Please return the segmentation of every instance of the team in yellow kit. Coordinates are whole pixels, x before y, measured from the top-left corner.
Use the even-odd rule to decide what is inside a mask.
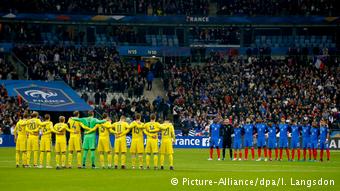
[[[86,133],[93,132],[98,129],[99,137],[97,148],[100,156],[100,164],[105,169],[105,159],[104,155],[106,152],[107,158],[107,167],[111,168],[112,161],[110,133],[115,134],[114,151],[114,165],[117,170],[119,161],[119,155],[121,155],[120,165],[122,169],[126,169],[126,158],[127,146],[126,135],[131,132],[132,136],[130,148],[132,167],[135,170],[137,158],[139,162],[138,164],[140,169],[144,169],[143,164],[143,159],[144,151],[146,154],[146,168],[150,170],[150,164],[151,154],[153,154],[153,163],[154,169],[158,169],[159,140],[158,137],[160,132],[162,136],[160,151],[160,163],[161,169],[164,169],[165,154],[169,156],[170,170],[173,170],[173,144],[175,140],[174,126],[167,120],[162,124],[156,122],[156,117],[153,113],[150,117],[150,122],[145,123],[141,122],[141,114],[135,114],[135,120],[128,125],[125,116],[121,116],[119,121],[112,124],[110,119],[105,112],[103,116],[104,123],[98,124],[92,129]],[[16,145],[16,166],[19,167],[21,158],[23,167],[30,166],[32,151],[33,153],[33,166],[41,168],[44,166],[44,158],[46,154],[46,168],[51,168],[51,158],[52,132],[56,135],[55,149],[56,157],[56,165],[57,169],[66,168],[66,153],[68,149],[68,158],[67,167],[72,168],[73,153],[77,152],[77,162],[78,168],[81,168],[81,128],[87,129],[85,125],[70,118],[65,124],[65,116],[59,116],[59,123],[54,125],[50,120],[50,116],[46,113],[43,123],[39,118],[38,113],[34,112],[29,116],[28,112],[24,112],[22,120],[21,118],[17,123],[14,130]],[[70,132],[70,137],[67,148],[66,132]],[[147,136],[146,146],[144,150],[144,134]],[[79,117],[79,112],[73,112],[73,117]],[[40,134],[41,136],[40,143],[39,140]],[[38,160],[40,158],[38,165]]]
[[[50,115],[48,114],[47,113],[44,117],[44,121],[40,128],[42,133],[40,144],[40,155],[39,160],[40,158],[40,163],[39,168],[42,168],[43,166],[44,156],[46,151],[46,168],[52,168],[51,165],[51,145],[52,143],[51,136],[53,125],[53,124],[50,120]]]
[[[25,167],[26,167],[27,163],[27,152],[26,154],[27,148],[27,141],[26,128],[29,115],[26,111],[23,115],[23,119],[20,119],[17,123],[14,130],[14,133],[16,145],[16,166],[19,167],[20,163],[20,154],[21,156],[22,162],[22,166]]]
[[[69,118],[68,123],[69,127],[67,130],[70,134],[68,145],[68,152],[69,150],[68,159],[68,168],[72,168],[73,156],[74,152],[76,152],[77,163],[77,167],[79,168],[83,167],[81,165],[82,160],[81,151],[81,129],[83,126],[84,125],[80,122],[76,121],[71,118]],[[78,111],[74,111],[73,113],[73,117],[79,117],[80,115]]]
[[[121,168],[124,169],[125,169],[126,163],[126,156],[127,148],[126,139],[126,135],[129,131],[129,124],[124,120],[126,120],[125,116],[121,116],[119,122],[115,122],[111,127],[110,132],[114,134],[115,134],[114,153],[115,151],[114,158],[114,168],[116,169],[118,168],[119,154],[121,155]]]
[[[98,151],[100,156],[100,163],[102,168],[105,168],[105,160],[104,153],[107,153],[107,160],[108,168],[111,168],[112,166],[112,160],[110,136],[111,121],[108,116],[108,114],[104,113],[103,115],[103,119],[108,121],[102,124],[98,124],[92,129],[85,133],[89,134],[99,129],[99,138],[97,148]]]

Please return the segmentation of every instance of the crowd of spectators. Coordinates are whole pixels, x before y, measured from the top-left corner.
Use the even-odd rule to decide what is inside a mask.
[[[115,48],[103,47],[79,47],[77,48],[72,46],[68,47],[50,46],[29,46],[25,45],[15,47],[13,51],[19,59],[21,59],[28,67],[28,75],[31,80],[45,80],[49,81],[61,79],[68,83],[73,88],[79,91],[92,92],[112,92],[129,93],[129,96],[133,96],[142,97],[146,79],[149,69],[140,65],[124,62],[120,58],[118,53]]]
[[[246,15],[250,16],[267,15],[271,16],[292,15],[297,15],[306,16],[313,15],[334,16],[339,15],[339,8],[336,4],[336,0],[294,0],[296,1],[288,0],[261,0],[257,1],[253,0],[218,0],[218,8],[217,15]]]
[[[323,61],[324,66],[316,65],[313,60],[303,59],[299,57],[288,57],[283,60],[275,60],[268,57],[257,58],[252,56],[247,60],[239,60],[227,61],[215,55],[208,60],[206,64],[200,65],[167,65],[165,71],[165,77],[164,81],[169,82],[165,85],[168,92],[169,101],[173,106],[174,122],[179,125],[184,125],[188,128],[204,129],[209,119],[219,116],[232,116],[233,121],[243,122],[247,117],[278,121],[281,117],[294,118],[300,120],[306,117],[310,120],[314,118],[324,118],[329,120],[332,128],[339,127],[339,122],[340,118],[339,113],[339,73],[340,69],[338,60],[334,58],[327,61]]]
[[[91,0],[58,0],[40,1],[34,0],[30,1],[24,0],[3,0],[0,9],[3,12],[22,13],[26,12],[55,13],[88,14],[103,14],[107,15],[118,14],[135,15],[133,14],[150,15],[155,15],[159,16],[166,15],[210,15],[214,14],[223,15],[246,15],[250,16],[261,15],[312,15],[335,16],[340,12],[336,5],[336,0],[298,0],[294,1],[290,0],[220,0],[215,1],[203,0],[165,0],[161,1],[155,0],[101,0],[97,1]],[[208,12],[213,10],[215,12]]]
[[[204,28],[194,27],[190,29],[190,34],[191,34],[194,41],[195,42],[199,43],[200,42],[208,42],[222,44],[240,44],[240,32],[238,28],[231,27],[227,28]]]

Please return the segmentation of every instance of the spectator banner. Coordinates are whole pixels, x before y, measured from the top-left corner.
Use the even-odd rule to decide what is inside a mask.
[[[70,88],[67,84],[62,81],[56,81],[46,82],[40,81],[18,80],[2,80],[0,84],[4,85],[8,92],[8,96],[19,96],[28,103],[28,105],[31,110],[52,111],[74,111],[76,110],[81,111],[85,111],[92,110],[92,108],[82,100],[76,92]]]

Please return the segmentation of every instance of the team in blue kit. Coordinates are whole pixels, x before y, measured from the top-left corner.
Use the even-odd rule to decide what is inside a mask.
[[[262,155],[262,148],[264,152],[264,161],[267,161],[267,155],[269,158],[269,162],[273,160],[272,155],[273,149],[275,152],[275,160],[282,160],[284,149],[286,153],[288,161],[295,161],[295,154],[297,153],[298,161],[307,161],[307,149],[309,152],[309,161],[317,161],[317,150],[320,149],[320,161],[323,161],[323,157],[325,150],[327,155],[327,160],[330,160],[329,137],[330,132],[328,127],[327,120],[323,119],[314,119],[310,125],[308,117],[304,117],[300,121],[296,117],[288,119],[282,116],[279,123],[271,118],[264,119],[259,116],[254,124],[252,122],[254,118],[246,118],[245,122],[235,120],[232,125],[232,146],[234,150],[234,158],[231,160],[248,160],[248,149],[251,148],[252,159],[253,161],[255,156],[254,145],[256,144],[258,157],[257,161],[263,160]],[[210,155],[209,160],[212,160],[213,150],[214,146],[217,150],[218,160],[220,160],[221,137],[220,136],[221,120],[215,119],[210,126]],[[242,150],[244,147],[244,158],[242,158]],[[301,148],[303,151],[303,159],[301,156]],[[290,149],[292,154],[290,159]]]

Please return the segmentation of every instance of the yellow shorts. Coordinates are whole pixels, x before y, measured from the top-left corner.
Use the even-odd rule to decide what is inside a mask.
[[[143,139],[132,139],[131,145],[130,148],[130,153],[135,153],[133,154],[137,153],[139,154],[144,153],[144,146]]]
[[[27,141],[27,150],[30,151],[38,151],[39,149],[39,138],[38,136],[34,136],[30,135]]]
[[[66,152],[66,139],[57,139],[56,141],[55,148],[55,152]]]
[[[98,152],[107,152],[111,151],[111,146],[110,139],[105,137],[99,137],[97,149],[98,149]]]
[[[46,151],[51,151],[51,139],[49,138],[42,138],[40,142],[40,151],[44,151],[48,152]]]
[[[166,139],[168,140],[163,140],[161,141],[160,152],[162,154],[172,154],[174,153],[173,148],[172,140],[170,139]]]
[[[27,138],[23,136],[21,136],[19,135],[16,141],[16,151],[26,151],[27,147],[26,149],[27,145]]]
[[[78,135],[72,135],[74,136],[70,136],[68,146],[68,150],[71,151],[81,151],[81,137]]]
[[[117,153],[121,152],[126,153],[127,151],[126,137],[125,136],[123,137],[117,138],[115,139],[114,148],[115,153]]]
[[[158,153],[158,139],[147,139],[146,147],[146,151],[144,152],[149,153]]]

